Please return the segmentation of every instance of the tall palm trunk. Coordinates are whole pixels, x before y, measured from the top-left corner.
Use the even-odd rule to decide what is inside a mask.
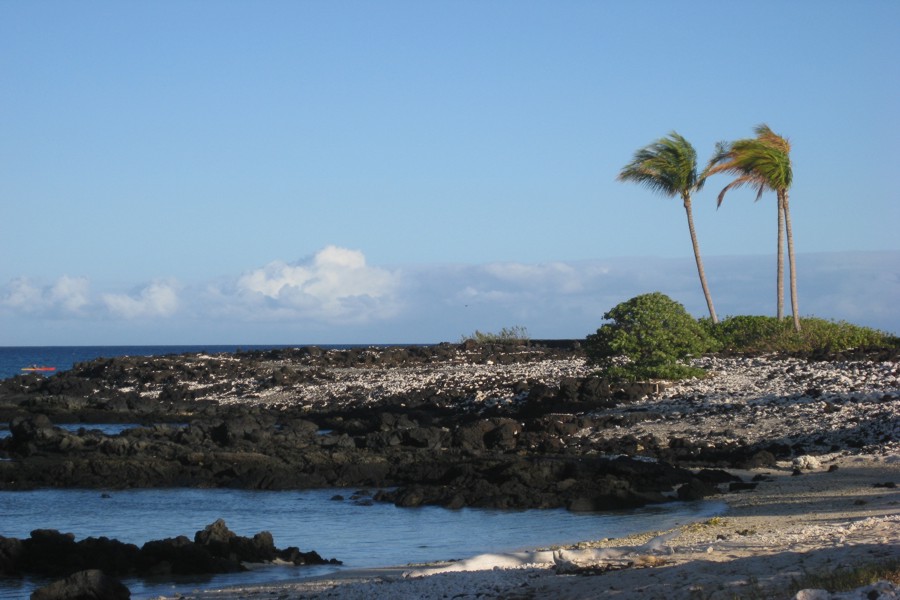
[[[777,318],[780,322],[784,317],[784,241],[783,243],[785,225],[784,224],[784,215],[782,198],[779,192],[777,201],[778,215],[777,238],[777,282],[776,286],[777,298]]]
[[[684,206],[687,216],[689,229],[698,272],[702,288],[710,315],[711,320],[714,324],[718,322],[710,292],[708,288],[698,242],[695,230],[691,206],[691,196],[686,194],[683,196]]]
[[[799,314],[795,259],[793,244],[793,240],[790,214],[789,209],[789,200],[787,190],[782,190],[779,194],[781,197],[782,211],[784,216],[790,275],[790,289],[791,303],[794,327],[796,332],[800,332],[801,328]]]

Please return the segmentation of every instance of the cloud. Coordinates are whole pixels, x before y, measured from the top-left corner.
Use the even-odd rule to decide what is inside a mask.
[[[53,304],[57,305],[69,312],[76,313],[89,304],[89,283],[87,279],[82,277],[76,278],[63,276],[54,284],[50,290],[50,297]]]
[[[515,325],[524,325],[537,337],[582,337],[603,323],[602,315],[616,304],[640,294],[659,290],[680,302],[696,317],[708,315],[693,258],[624,257],[620,258],[534,265],[504,262],[485,265],[417,267],[407,275],[418,284],[407,304],[423,313],[422,322],[452,325],[461,333],[478,328],[486,330]],[[900,317],[890,299],[900,297],[900,252],[861,252],[802,254],[798,257],[798,281],[801,315],[849,321],[894,332],[900,331]],[[731,257],[715,256],[705,258],[707,276],[719,317],[743,314],[775,315],[775,259],[772,255]]]
[[[51,285],[40,286],[28,278],[18,278],[11,281],[3,295],[2,306],[17,313],[24,314],[51,316],[79,315],[89,305],[89,283],[87,279],[82,277],[72,277],[64,275]]]
[[[527,288],[553,290],[559,293],[571,293],[581,291],[585,283],[585,278],[591,275],[578,269],[573,265],[560,262],[554,262],[535,265],[509,262],[489,264],[483,267],[484,272],[499,282]]]
[[[237,299],[262,309],[268,317],[298,318],[317,318],[331,321],[358,322],[395,315],[399,307],[398,290],[401,281],[399,275],[385,269],[368,266],[364,254],[358,251],[329,245],[310,258],[293,264],[277,261],[242,275],[236,282]]]
[[[646,264],[643,270],[632,264],[632,259],[616,259],[534,264],[507,262],[478,265],[447,267],[438,266],[415,270],[409,278],[419,282],[423,302],[429,297],[448,306],[461,305],[469,308],[490,307],[511,311],[509,315],[539,319],[557,319],[578,314],[599,320],[604,311],[614,304],[642,292],[651,283],[647,282],[646,260],[636,261]],[[671,284],[671,279],[651,277],[656,285]],[[652,271],[672,272],[671,267],[653,267]]]
[[[43,294],[41,290],[26,278],[17,278],[8,285],[3,301],[4,306],[17,311],[26,312],[36,312],[38,308],[43,304]]]
[[[93,295],[87,278],[65,276],[46,286],[26,277],[13,280],[0,290],[0,343],[36,344],[35,331],[46,330],[48,343],[80,343],[89,338],[96,343],[117,343],[120,332],[133,331],[132,344],[152,336],[157,343],[415,343],[454,340],[477,329],[490,331],[521,324],[536,338],[582,338],[603,323],[603,314],[618,303],[639,294],[660,290],[682,304],[695,316],[705,316],[706,308],[692,257],[674,258],[634,257],[534,264],[503,262],[469,265],[404,265],[390,269],[369,265],[361,252],[329,245],[308,258],[291,263],[279,261],[216,281],[185,283],[167,280],[142,284],[130,293],[106,289]],[[900,251],[802,254],[797,257],[801,314],[848,321],[900,333],[900,314],[896,309],[896,298],[900,298]],[[705,256],[707,275],[719,317],[743,314],[775,314],[775,257],[764,256]],[[79,338],[55,339],[63,323],[69,332],[83,331]]]
[[[178,294],[173,284],[164,282],[154,282],[132,295],[124,294],[102,294],[102,300],[106,307],[112,315],[126,319],[131,319],[149,317],[169,317],[175,314],[179,306]]]

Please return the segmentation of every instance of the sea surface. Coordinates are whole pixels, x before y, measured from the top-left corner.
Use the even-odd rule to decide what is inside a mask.
[[[400,508],[384,503],[365,505],[350,499],[355,490],[261,491],[209,489],[151,489],[143,490],[45,490],[0,492],[0,536],[26,538],[34,528],[46,528],[74,534],[77,539],[104,536],[139,545],[151,540],[186,535],[193,539],[194,533],[221,517],[237,535],[250,536],[261,531],[272,532],[276,547],[298,546],[302,551],[314,550],[324,557],[344,561],[342,566],[265,566],[248,572],[210,577],[153,580],[123,579],[136,599],[186,593],[196,589],[252,583],[295,580],[349,569],[401,565],[439,560],[460,559],[487,552],[501,552],[624,535],[647,530],[663,530],[721,514],[725,505],[717,502],[673,503],[634,510],[603,513],[574,513],[563,510],[534,510],[508,511],[481,509],[450,510],[437,507]],[[45,580],[0,578],[0,599],[24,598]],[[339,493],[345,500],[331,499]]]
[[[159,356],[188,353],[217,353],[299,347],[299,345],[161,345],[157,346],[140,345],[133,346],[0,346],[0,380],[24,373],[22,369],[31,366],[46,366],[55,367],[55,371],[45,375],[49,375],[70,369],[74,364],[101,358],[109,358],[123,356]],[[323,345],[322,348],[348,348],[366,345]]]
[[[725,506],[717,502],[674,503],[635,510],[600,513],[573,513],[562,510],[505,511],[480,509],[449,510],[437,507],[398,508],[390,504],[357,502],[349,498],[358,490],[259,491],[206,489],[82,490],[77,488],[0,492],[0,536],[27,538],[34,529],[54,529],[75,535],[76,539],[104,536],[139,545],[151,540],[184,535],[193,538],[194,533],[221,517],[236,534],[250,536],[261,531],[271,531],[277,547],[297,546],[303,551],[315,550],[325,558],[336,558],[345,564],[309,567],[265,566],[243,573],[210,577],[149,580],[125,579],[134,599],[143,599],[189,592],[196,589],[272,581],[295,580],[341,570],[467,558],[480,553],[509,551],[666,529],[720,515]],[[195,346],[124,346],[0,347],[0,379],[19,375],[25,365],[55,366],[58,373],[71,368],[73,364],[101,357],[162,355],[195,352],[219,353],[295,346],[199,345]],[[45,580],[0,577],[0,600],[27,598],[35,587],[45,584]],[[96,425],[108,435],[117,435],[123,426]],[[345,500],[333,500],[339,493]]]

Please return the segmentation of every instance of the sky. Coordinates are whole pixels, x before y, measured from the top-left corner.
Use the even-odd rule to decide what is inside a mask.
[[[579,338],[597,330],[610,307],[638,294],[662,290],[698,317],[706,312],[681,202],[615,179],[636,150],[675,130],[691,141],[704,165],[718,141],[750,137],[761,122],[791,140],[794,180],[790,195],[801,315],[846,320],[900,334],[900,197],[895,172],[900,160],[900,4],[892,0],[760,2],[416,1],[42,1],[0,0],[0,345],[407,343],[453,342],[470,333],[521,325],[534,338]],[[718,316],[775,313],[775,195],[734,190],[717,210],[716,195],[731,180],[716,175],[694,197],[694,219]]]

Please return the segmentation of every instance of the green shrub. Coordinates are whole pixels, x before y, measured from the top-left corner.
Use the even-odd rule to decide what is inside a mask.
[[[504,327],[498,333],[487,333],[477,330],[472,334],[462,336],[461,342],[472,341],[481,344],[513,344],[526,342],[530,339],[526,327],[517,325],[509,328]]]
[[[714,324],[708,319],[700,319],[704,329],[714,338],[721,349],[726,351],[752,353],[791,352],[837,352],[858,348],[897,348],[900,342],[897,337],[874,329],[858,326],[842,321],[833,321],[817,318],[801,318],[801,332],[795,332],[791,321],[786,319],[781,321],[774,317],[758,316],[733,316]]]
[[[601,326],[596,333],[587,336],[584,347],[589,363],[599,366],[600,373],[612,379],[636,380],[641,379],[680,379],[703,375],[704,371],[678,363],[687,358],[700,355],[713,348],[713,341],[695,319],[689,315],[683,306],[662,293],[655,292],[638,296],[616,306],[604,314],[604,318],[612,321]]]

